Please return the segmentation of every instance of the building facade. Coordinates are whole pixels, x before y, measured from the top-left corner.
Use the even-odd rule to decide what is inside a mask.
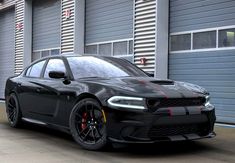
[[[46,56],[73,53],[83,55],[89,54],[111,56],[124,58],[134,63],[145,71],[152,73],[159,78],[169,78],[175,80],[188,82],[201,85],[211,92],[212,100],[216,107],[217,121],[227,123],[235,123],[235,21],[235,0],[229,0],[114,0],[0,0],[0,98],[3,98],[5,81],[8,76],[21,73],[22,69],[36,59]]]

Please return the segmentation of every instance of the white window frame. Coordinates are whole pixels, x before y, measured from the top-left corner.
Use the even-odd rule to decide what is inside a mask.
[[[95,55],[99,55],[99,46],[103,44],[111,44],[111,56],[114,57],[124,57],[133,56],[133,54],[128,54],[129,52],[129,45],[130,41],[133,41],[133,45],[134,43],[134,39],[132,38],[128,38],[126,39],[112,40],[110,41],[98,42],[86,44],[85,46],[89,46],[96,45],[97,47],[97,54]],[[114,43],[123,42],[127,41],[125,42],[127,42],[127,54],[125,55],[114,55]]]
[[[213,51],[230,50],[235,50],[235,46],[233,47],[219,47],[219,31],[222,30],[231,29],[235,28],[235,25],[230,25],[232,26],[225,26],[212,28],[208,28],[196,30],[186,31],[180,32],[176,32],[170,33],[169,46],[170,47],[169,52],[171,54],[180,53],[184,53],[201,52]],[[193,34],[196,33],[206,32],[210,32],[211,31],[216,31],[216,48],[212,48],[198,49],[193,49]],[[191,49],[189,50],[183,50],[175,51],[171,51],[171,36],[177,35],[181,35],[183,34],[191,34]]]
[[[51,51],[54,50],[59,50],[59,54],[61,54],[61,48],[59,47],[55,48],[50,48],[46,49],[34,50],[32,53],[32,60],[33,58],[34,53],[39,53],[40,57],[41,59],[42,57],[42,52],[45,51],[49,51],[49,55],[47,56],[51,56]],[[30,61],[33,62],[33,61],[34,60]]]

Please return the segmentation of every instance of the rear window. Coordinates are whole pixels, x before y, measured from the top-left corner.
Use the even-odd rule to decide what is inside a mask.
[[[38,62],[33,65],[27,69],[26,74],[27,77],[40,77],[43,67],[46,61],[47,60],[43,60],[43,61]]]

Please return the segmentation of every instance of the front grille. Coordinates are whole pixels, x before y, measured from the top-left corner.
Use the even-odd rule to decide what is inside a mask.
[[[148,98],[147,103],[150,108],[158,108],[173,107],[190,106],[200,106],[204,104],[205,102],[205,98],[172,98],[166,99],[168,98],[163,98],[161,99],[149,99]]]
[[[207,133],[208,129],[207,129],[205,124],[191,124],[189,125],[184,125],[166,126],[155,126],[150,129],[148,135],[151,139],[154,139],[169,136],[181,135],[190,134],[195,134],[202,135]]]

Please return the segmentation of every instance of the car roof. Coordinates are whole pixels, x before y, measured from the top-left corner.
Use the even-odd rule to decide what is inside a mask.
[[[41,58],[31,63],[30,65],[34,65],[32,64],[39,62],[43,60],[57,58],[65,58],[67,59],[69,57],[93,57],[103,59],[110,59],[114,57],[104,56],[97,56],[88,54],[84,55],[75,54],[71,53],[67,53],[62,55],[61,53],[60,55],[48,56]]]

